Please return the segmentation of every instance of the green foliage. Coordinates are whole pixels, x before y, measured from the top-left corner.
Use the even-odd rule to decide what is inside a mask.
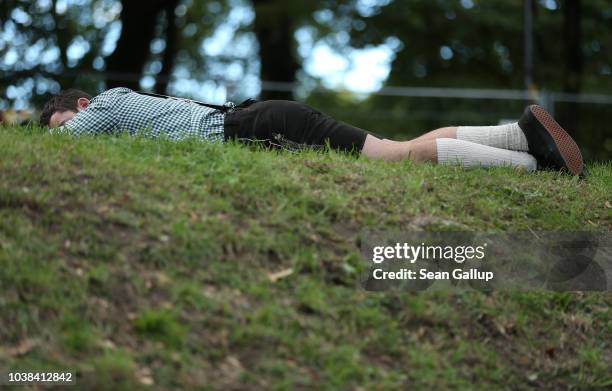
[[[88,353],[93,347],[97,339],[92,331],[89,323],[84,319],[73,314],[66,314],[61,323],[61,334],[64,339],[62,343],[64,347],[65,347],[74,353]]]
[[[146,309],[135,319],[134,324],[135,330],[139,333],[145,336],[162,341],[172,346],[176,346],[181,344],[185,333],[185,331],[172,312],[168,310],[160,310]]]
[[[3,26],[3,37],[9,41],[0,46],[0,58],[10,52],[20,59],[14,64],[0,64],[0,94],[6,97],[6,89],[11,85],[22,87],[20,99],[27,99],[31,92],[32,101],[40,104],[44,97],[39,95],[34,87],[35,83],[46,81],[45,88],[49,87],[49,80],[54,80],[64,88],[77,85],[86,90],[97,91],[100,87],[100,79],[90,77],[93,70],[93,62],[98,57],[103,58],[103,42],[109,31],[113,20],[118,17],[120,9],[117,1],[95,0],[72,3],[53,1],[29,1],[7,0],[2,2],[0,14],[0,22]],[[70,45],[75,42],[87,42],[89,50],[77,61],[69,61],[68,52]],[[57,59],[50,63],[42,63],[43,53],[47,56],[57,54]]]
[[[258,17],[273,25],[282,15],[290,14],[293,28],[308,27],[315,40],[323,39],[340,51],[386,42],[397,50],[388,85],[412,85],[502,88],[523,88],[522,4],[513,0],[474,1],[472,8],[457,0],[377,1],[365,5],[355,0],[324,0],[301,2],[264,0],[255,2]],[[6,21],[22,43],[14,47],[7,45],[0,47],[0,56],[14,49],[22,59],[29,47],[36,46],[38,52],[58,48],[60,55],[57,67],[38,63],[39,59],[27,60],[22,70],[12,66],[5,70],[3,86],[38,75],[58,77],[63,86],[76,84],[98,90],[101,83],[89,74],[79,75],[79,71],[92,71],[94,58],[102,59],[109,54],[102,51],[102,45],[112,22],[117,20],[121,2],[114,0],[88,0],[63,8],[54,2],[25,2],[11,0],[4,1],[0,12],[1,20]],[[203,51],[203,43],[212,36],[218,27],[227,22],[232,11],[240,7],[248,13],[249,2],[232,0],[220,1],[198,1],[188,0],[180,3],[174,15],[180,35],[178,41],[177,64],[201,81],[212,79],[226,79],[225,67],[237,61],[242,63],[244,74],[256,72],[255,59],[241,58],[236,52],[210,56]],[[584,58],[583,83],[584,91],[605,93],[610,90],[610,48],[612,44],[610,3],[605,0],[582,2],[582,54]],[[537,87],[550,90],[561,90],[564,84],[564,65],[567,57],[559,38],[562,34],[564,1],[557,0],[553,9],[546,8],[543,1],[534,1],[535,43],[535,79]],[[227,27],[232,35],[229,40],[255,43],[252,38],[254,14],[245,24]],[[74,63],[69,63],[67,53],[70,43],[84,39],[90,46],[84,57]],[[162,54],[157,50],[151,52],[149,69],[154,69]],[[452,57],[445,59],[441,52],[442,47]],[[162,25],[156,35],[163,41]],[[29,14],[29,19],[13,15]]]
[[[83,365],[83,378],[77,380],[77,384],[84,388],[91,390],[104,391],[127,390],[139,390],[143,388],[135,376],[136,368],[131,356],[125,352],[121,351],[115,352],[107,352],[98,357],[93,357],[90,361]]]
[[[417,0],[413,1],[392,1],[364,18],[365,24],[341,24],[349,29],[352,44],[358,47],[384,42],[388,37],[396,37],[401,44],[394,62],[388,85],[412,85],[502,88],[523,88],[523,3],[510,0],[470,1],[473,6],[467,8],[463,2],[451,0],[435,1]],[[553,1],[555,8],[549,10],[543,1],[534,1],[535,82],[538,88],[553,90],[562,90],[564,83],[564,67],[566,54],[559,38],[563,33],[563,11],[566,1]],[[602,49],[611,45],[610,24],[612,15],[609,3],[604,0],[583,2],[581,19],[584,63],[584,90],[607,92],[611,86],[604,73],[604,68],[609,72],[611,60],[610,52]],[[344,18],[361,18],[357,7]],[[337,13],[330,25],[343,17],[343,13]],[[445,47],[445,53],[440,52]]]

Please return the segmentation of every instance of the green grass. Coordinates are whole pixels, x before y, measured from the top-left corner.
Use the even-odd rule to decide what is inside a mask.
[[[464,171],[458,168],[368,161],[330,153],[280,153],[189,141],[179,143],[112,137],[73,139],[30,130],[0,128],[0,367],[75,369],[79,388],[97,390],[134,390],[152,383],[157,389],[394,389],[412,387],[419,389],[603,389],[611,386],[612,295],[601,293],[460,292],[368,293],[359,288],[360,261],[358,239],[363,228],[433,229],[439,224],[473,230],[580,229],[611,231],[612,225],[612,164],[590,164],[590,178],[583,180],[552,172],[525,174],[506,169]],[[293,274],[272,283],[267,274],[293,268]]]

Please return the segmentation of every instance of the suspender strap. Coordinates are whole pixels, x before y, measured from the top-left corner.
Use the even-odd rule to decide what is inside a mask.
[[[215,105],[189,99],[180,98],[172,97],[165,95],[158,94],[139,91],[133,91],[141,95],[150,96],[165,99],[177,99],[192,102],[199,105],[224,112],[232,111],[235,106],[234,104],[230,102],[226,105]]]

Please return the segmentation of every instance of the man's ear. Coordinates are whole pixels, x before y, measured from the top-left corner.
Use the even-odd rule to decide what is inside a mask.
[[[77,107],[78,111],[84,110],[84,109],[88,107],[90,102],[89,99],[82,97],[84,98],[79,98],[77,102]]]

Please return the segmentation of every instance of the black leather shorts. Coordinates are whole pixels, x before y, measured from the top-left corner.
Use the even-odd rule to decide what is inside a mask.
[[[272,100],[259,102],[251,100],[245,102],[226,114],[224,126],[225,140],[236,140],[247,143],[254,143],[273,148],[280,148],[292,150],[298,150],[306,148],[315,149],[325,149],[327,145],[332,149],[345,152],[359,154],[363,148],[368,132],[361,129],[336,120],[304,104],[292,101]]]

